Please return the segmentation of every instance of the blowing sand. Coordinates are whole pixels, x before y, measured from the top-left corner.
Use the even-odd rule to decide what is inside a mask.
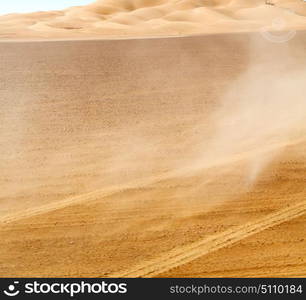
[[[222,26],[217,14],[227,15],[228,24],[255,24],[257,29],[253,33],[229,32],[196,36],[108,40],[32,41],[8,41],[0,43],[0,152],[0,276],[95,277],[103,276],[162,277],[239,277],[306,276],[305,237],[306,189],[306,109],[305,60],[306,31],[298,30],[291,39],[275,42],[258,30],[258,19],[251,21],[252,10],[263,10],[256,18],[263,18],[272,11],[282,14],[287,6],[299,10],[290,23],[297,30],[297,20],[303,17],[304,4],[296,1],[276,1],[272,8],[261,5],[261,1],[210,1],[204,6],[198,1],[109,1],[105,0],[82,8],[72,8],[64,11],[1,17],[1,22],[15,20],[12,38],[91,36],[93,26],[97,35],[111,34],[105,27],[115,16],[150,24],[142,17],[158,18],[159,29],[155,31],[154,26],[129,24],[114,35],[179,34],[163,21],[170,15],[185,19],[192,14],[209,14],[205,22],[216,20],[216,30]],[[80,12],[84,13],[82,20],[91,24],[84,29],[54,29],[54,24],[80,24]],[[203,18],[190,17],[192,28],[196,28]],[[24,19],[31,24],[27,27],[16,21]],[[223,24],[223,30],[236,30]],[[153,13],[160,13],[164,17],[156,17]],[[1,26],[2,32],[10,28]],[[145,31],[135,33],[136,28]],[[240,25],[239,32],[246,28]]]
[[[272,30],[306,29],[306,4],[301,0],[270,0],[267,5],[265,0],[98,0],[86,6],[68,8],[62,11],[39,12],[24,14],[12,14],[0,16],[0,38],[4,39],[37,38],[75,38],[128,37],[161,36],[228,32],[257,31],[264,27],[268,27]]]

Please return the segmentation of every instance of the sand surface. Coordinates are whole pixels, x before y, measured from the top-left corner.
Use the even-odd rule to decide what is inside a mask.
[[[300,31],[287,43],[273,43],[258,33],[235,33],[173,38],[110,40],[99,41],[7,42],[0,43],[0,152],[0,276],[79,276],[83,277],[112,276],[158,277],[223,276],[306,276],[305,237],[306,189],[306,121],[305,84],[306,32]],[[148,8],[153,6],[153,1],[146,1]],[[163,5],[176,1],[158,1]],[[224,5],[233,1],[220,1]]]
[[[266,28],[273,31],[286,30],[301,30],[306,28],[306,4],[301,0],[165,0],[99,0],[85,6],[68,8],[61,11],[38,12],[25,14],[12,14],[0,16],[0,39],[46,39],[55,38],[59,39],[84,38],[100,38],[160,36],[219,33],[226,32],[245,32],[256,31]]]

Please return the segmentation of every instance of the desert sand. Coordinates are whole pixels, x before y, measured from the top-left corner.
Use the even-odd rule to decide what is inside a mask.
[[[0,16],[0,39],[22,39],[26,38],[45,39],[55,38],[59,39],[84,38],[101,38],[160,36],[177,36],[195,34],[205,34],[229,32],[244,32],[257,31],[264,27],[268,27],[272,30],[289,29],[306,29],[306,8],[303,0],[99,0],[85,6],[73,7],[60,11],[39,12],[24,14],[11,14]]]
[[[14,27],[12,35],[1,35],[12,40],[0,42],[0,152],[0,277],[255,277],[306,277],[306,271],[306,188],[306,85],[305,60],[306,31],[300,29],[294,21],[288,32],[295,32],[288,40],[285,32],[268,34],[254,27],[250,32],[238,32],[232,27],[217,33],[212,31],[194,36],[139,38],[144,35],[158,35],[156,31],[145,28],[136,34],[131,27],[114,33],[113,37],[133,35],[137,38],[82,40],[81,36],[91,37],[92,29],[87,26],[88,35],[81,30],[74,30],[78,40],[69,29],[60,31],[35,30],[44,22],[55,24],[56,19],[72,20],[73,11],[87,11],[92,18],[91,9],[100,7],[104,15],[107,7],[110,15],[124,6],[118,16],[130,18],[134,11],[154,11],[153,3],[160,2],[158,10],[168,15],[182,5],[185,19],[195,8],[188,8],[187,1],[115,1],[104,0],[88,6],[57,12],[1,17],[1,21],[14,19],[15,25],[23,18],[35,16],[36,29],[22,25],[23,31]],[[253,9],[259,9],[259,1],[221,1],[210,1],[204,10],[221,11],[219,7],[245,6],[235,12],[249,17]],[[303,5],[296,1],[277,1],[277,3],[300,9],[299,18],[303,18]],[[158,22],[162,35],[181,34]],[[107,22],[102,19],[99,30],[102,37],[110,32],[105,29]],[[32,41],[41,37],[53,39],[63,37],[67,40]],[[244,26],[239,25],[237,31],[244,31]],[[1,33],[7,29],[1,26]]]

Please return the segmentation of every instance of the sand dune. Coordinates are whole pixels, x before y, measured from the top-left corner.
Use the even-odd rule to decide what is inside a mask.
[[[69,276],[91,277],[120,275],[144,276],[305,276],[305,230],[306,134],[304,69],[306,34],[301,30],[286,43],[272,43],[257,33],[238,33],[169,38],[78,41],[0,42],[0,96],[2,108],[0,114],[0,186],[0,235],[2,243],[0,249],[0,276]],[[242,1],[223,1],[223,5],[245,7]],[[180,1],[182,10],[192,4]],[[157,1],[146,1],[150,10]],[[108,6],[108,13],[113,15],[115,7]],[[143,1],[133,1],[134,5],[143,5]],[[246,263],[252,254],[252,266]],[[160,5],[169,5],[168,1],[160,1]],[[136,12],[133,5],[125,9]],[[242,13],[248,15],[250,6]],[[209,7],[216,7],[212,0]],[[268,249],[264,256],[261,249]],[[251,3],[257,8],[257,0]]]
[[[64,10],[0,16],[0,102],[0,239],[0,276],[95,277],[131,276],[136,277],[226,277],[306,276],[305,248],[306,124],[305,79],[306,3],[296,0],[200,0],[100,0],[85,6],[68,8]]]
[[[272,5],[266,4],[264,0],[167,0],[152,1],[148,0],[100,0],[86,6],[69,8],[62,11],[40,12],[25,14],[13,14],[0,16],[0,38],[4,39],[35,38],[83,38],[112,37],[159,36],[201,34],[228,32],[257,31],[268,26],[272,31],[305,29],[306,7],[305,2],[298,0],[271,0]]]

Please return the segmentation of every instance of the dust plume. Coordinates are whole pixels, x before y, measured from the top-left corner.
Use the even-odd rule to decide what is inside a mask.
[[[210,168],[216,165],[229,164],[236,168],[235,161],[245,161],[247,165],[245,177],[246,186],[252,186],[262,171],[289,145],[297,142],[305,136],[306,125],[305,121],[306,113],[306,102],[305,98],[306,88],[305,81],[306,73],[303,67],[289,68],[289,64],[294,54],[290,52],[290,48],[285,45],[280,53],[264,53],[253,41],[250,48],[250,61],[248,70],[233,82],[220,101],[220,106],[211,118],[214,129],[210,137],[203,142],[199,142],[198,156],[191,162],[187,168],[189,176],[192,171]],[[254,64],[255,56],[266,58],[264,62]]]

